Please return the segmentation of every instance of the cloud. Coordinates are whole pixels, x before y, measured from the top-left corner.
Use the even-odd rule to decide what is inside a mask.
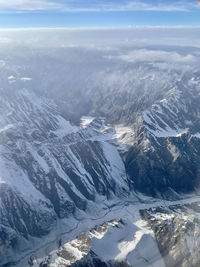
[[[107,4],[100,7],[101,8],[105,10],[112,11],[188,11],[188,5],[184,5],[178,2],[179,3],[175,2],[173,4],[159,3],[158,4],[154,3],[145,2],[139,1],[127,1],[129,2],[125,2],[122,4],[117,4],[119,5],[113,4],[112,6],[112,2],[110,5]]]
[[[141,1],[137,0],[120,0],[116,1],[112,0],[107,1],[103,0],[104,1],[90,0],[5,0],[0,0],[0,10],[25,11],[36,11],[47,10],[45,11],[51,10],[69,12],[92,12],[97,11],[95,12],[126,11],[169,11],[167,12],[174,11],[188,11],[199,5],[194,2],[188,1],[175,1],[172,3],[168,1],[163,1],[159,0],[155,1],[149,1],[145,0]]]
[[[186,70],[191,69],[195,67],[199,60],[200,59],[191,54],[182,55],[175,51],[152,50],[147,49],[137,49],[128,53],[122,54],[117,57],[120,59],[127,62],[133,63],[144,62],[152,64],[155,66],[159,67],[161,69],[182,69]]]
[[[49,48],[58,48],[57,52],[70,51],[68,52],[79,49],[85,53],[91,51],[93,56],[97,51],[97,55],[105,60],[108,65],[114,63],[127,64],[134,65],[135,63],[139,65],[143,63],[148,66],[154,66],[160,69],[195,70],[199,69],[200,49],[200,27],[144,27],[122,28],[88,29],[34,29],[0,30],[0,47],[6,48],[5,43],[11,43],[8,48],[12,47],[17,49],[22,46],[28,48],[28,50],[36,47],[45,48],[44,51],[49,51]]]
[[[120,56],[120,58],[126,61],[131,62],[139,62],[143,61],[152,62],[162,62],[160,61],[171,62],[184,63],[193,62],[196,60],[194,56],[189,54],[187,55],[183,55],[179,54],[176,52],[171,52],[159,50],[154,50],[140,49],[136,49],[138,50],[134,50],[127,54],[123,55]]]
[[[7,43],[5,44],[10,43],[13,41],[9,38],[5,37],[0,37],[0,44],[4,44]]]
[[[3,10],[28,11],[32,11],[51,10],[55,10],[62,9],[63,5],[58,3],[45,0],[6,0],[0,0],[0,9]]]

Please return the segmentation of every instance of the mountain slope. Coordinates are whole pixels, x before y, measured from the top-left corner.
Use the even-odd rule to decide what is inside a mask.
[[[40,237],[48,233],[54,226],[58,218],[82,217],[85,211],[92,212],[96,205],[110,199],[127,197],[129,193],[129,188],[124,165],[115,146],[109,143],[100,130],[89,125],[81,126],[73,126],[61,116],[54,105],[46,99],[41,99],[24,89],[15,92],[7,91],[2,91],[0,100],[1,114],[0,148],[1,198],[0,212],[1,224],[1,262],[9,258],[9,251],[23,249],[23,238]]]
[[[200,129],[199,124],[199,83],[198,78],[191,77],[188,79],[184,78],[173,88],[166,92],[166,97],[152,105],[150,109],[143,111],[140,118],[140,123],[137,125],[138,129],[138,134],[135,139],[135,145],[129,151],[126,160],[126,167],[129,174],[134,180],[135,185],[138,190],[151,195],[165,195],[169,197],[169,191],[173,194],[173,190],[180,193],[185,193],[192,192],[199,187],[199,156],[200,150],[198,134]]]

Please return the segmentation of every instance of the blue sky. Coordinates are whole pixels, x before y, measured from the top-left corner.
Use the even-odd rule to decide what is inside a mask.
[[[142,25],[200,25],[200,1],[190,0],[140,0],[142,1],[136,0],[0,0],[0,28],[31,27],[111,27]]]

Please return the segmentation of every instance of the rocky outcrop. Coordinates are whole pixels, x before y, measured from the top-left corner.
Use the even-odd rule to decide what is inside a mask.
[[[170,206],[169,208],[163,207],[156,208],[148,210],[142,210],[141,213],[142,218],[147,221],[149,226],[154,232],[157,242],[160,251],[162,255],[166,265],[171,267],[176,266],[186,267],[187,266],[198,266],[200,261],[199,254],[199,246],[200,238],[199,225],[199,221],[198,216],[194,216],[194,210],[196,214],[199,213],[198,203],[193,203],[191,204]]]

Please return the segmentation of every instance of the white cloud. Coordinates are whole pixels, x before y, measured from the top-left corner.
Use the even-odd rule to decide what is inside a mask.
[[[5,44],[10,43],[13,41],[9,38],[5,37],[0,37],[0,44],[4,44],[7,43]]]
[[[129,1],[122,4],[116,5],[115,3],[109,4],[111,5],[103,5],[99,8],[101,8],[108,11],[141,11],[139,10],[146,11],[187,11],[189,10],[188,5],[181,4],[180,2],[174,2],[174,4],[164,4],[166,3],[159,4],[155,4],[139,1]]]
[[[148,1],[130,0],[126,1],[122,0],[117,2],[113,0],[107,1],[99,1],[85,0],[87,1],[79,0],[65,0],[67,1],[59,0],[5,0],[0,0],[0,10],[25,11],[51,10],[59,11],[72,12],[90,12],[95,11],[99,12],[103,11],[107,12],[112,11],[188,11],[195,7],[198,7],[197,3],[193,2],[185,1],[176,1],[172,4],[167,4],[166,2],[156,1],[152,3]]]
[[[141,63],[145,62],[159,68],[160,69],[165,69],[167,70],[171,69],[186,70],[195,69],[199,61],[199,57],[197,57],[194,55],[190,54],[182,55],[175,51],[154,50],[146,49],[135,49],[130,52],[122,54],[118,56],[114,56],[110,58],[117,58],[127,62],[134,63],[136,63],[141,62]]]
[[[32,11],[47,10],[51,9],[56,10],[60,9],[64,6],[63,5],[55,2],[51,2],[46,0],[5,0],[0,0],[0,9],[7,10],[11,10]]]
[[[143,61],[150,62],[163,62],[174,63],[172,62],[181,63],[192,63],[196,61],[196,59],[193,55],[187,54],[189,55],[182,55],[176,52],[171,52],[159,50],[154,50],[140,49],[136,49],[138,50],[134,50],[127,54],[121,55],[118,57],[121,59],[130,62],[145,62]]]
[[[200,27],[185,27],[142,27],[106,29],[48,29],[4,30],[0,30],[0,47],[6,48],[5,43],[11,42],[8,48],[12,47],[18,49],[19,46],[28,47],[28,49],[38,47],[46,48],[44,50],[45,52],[49,47],[58,48],[58,52],[66,51],[67,53],[69,47],[69,56],[74,47],[75,48],[74,52],[77,48],[83,49],[84,53],[87,52],[92,51],[92,55],[95,55],[95,49],[99,59],[101,57],[108,67],[110,64],[128,64],[125,62],[130,62],[130,66],[136,63],[144,64],[147,66],[154,66],[160,69],[170,70],[174,69],[179,70],[193,70],[199,69],[200,49]]]

